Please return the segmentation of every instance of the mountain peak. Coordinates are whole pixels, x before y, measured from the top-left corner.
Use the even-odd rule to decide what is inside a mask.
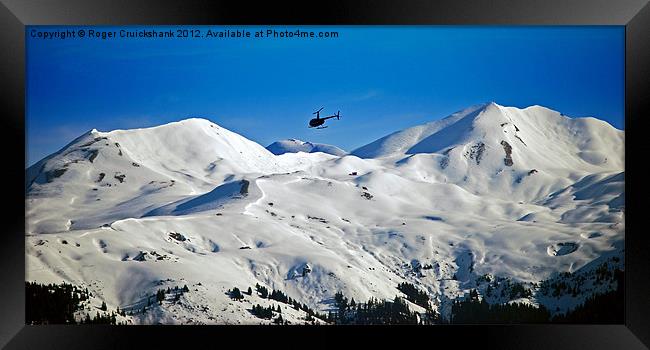
[[[484,110],[492,108],[496,108],[503,107],[494,101],[487,101],[489,102],[485,102],[473,105],[470,106],[452,114],[452,115],[455,114],[464,112],[480,110]]]
[[[543,164],[554,167],[592,171],[591,167],[618,169],[622,166],[623,143],[624,133],[603,121],[587,118],[570,118],[548,108],[536,105],[521,109],[514,107],[504,107],[492,101],[467,108],[452,114],[448,117],[395,132],[353,151],[352,154],[364,158],[377,158],[393,155],[428,154],[447,155],[451,149],[456,149],[463,154],[467,152],[472,153],[472,147],[485,148],[487,153],[500,155],[494,158],[494,167],[503,166],[504,146],[511,153],[516,167],[524,167],[537,168]],[[555,162],[551,160],[551,154],[556,157]]]
[[[475,111],[478,112],[476,116],[477,117],[482,114],[485,115],[489,115],[496,116],[498,112],[499,113],[503,113],[503,109],[508,108],[493,101],[491,101],[478,105],[476,105],[480,107],[479,108],[475,108]],[[494,113],[489,113],[492,112]]]
[[[217,128],[222,128],[221,126],[207,119],[198,117],[192,117],[170,122],[163,124],[147,127],[124,129],[116,129],[109,131],[99,131],[96,129],[92,129],[91,134],[100,134],[103,136],[114,134],[132,133],[136,132],[147,131],[184,128],[184,129],[191,128],[204,128],[208,127]]]
[[[501,106],[494,101],[489,101],[479,105],[483,106],[483,109],[491,107],[499,107]]]
[[[184,124],[198,124],[202,125],[207,124],[216,124],[208,119],[200,117],[190,117],[188,118],[177,121],[177,123]],[[174,122],[170,123],[168,124],[173,124]]]

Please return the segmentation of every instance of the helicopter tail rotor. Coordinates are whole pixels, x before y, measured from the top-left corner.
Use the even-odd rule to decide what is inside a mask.
[[[337,111],[336,118],[337,116],[337,120],[340,120],[340,111]]]

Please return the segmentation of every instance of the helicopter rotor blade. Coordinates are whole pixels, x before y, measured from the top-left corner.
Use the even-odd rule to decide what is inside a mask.
[[[320,109],[315,112],[313,112],[313,114],[317,114],[325,107],[321,107]]]

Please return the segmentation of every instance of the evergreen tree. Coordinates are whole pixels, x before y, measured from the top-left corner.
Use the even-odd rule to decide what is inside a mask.
[[[398,289],[406,295],[408,300],[413,303],[423,307],[428,310],[431,306],[429,296],[426,292],[420,290],[414,285],[410,283],[405,282],[398,284]]]
[[[256,289],[257,291],[260,295],[260,297],[265,298],[267,298],[268,294],[268,289],[265,287],[258,284],[256,284]]]
[[[261,305],[257,304],[251,309],[251,313],[256,316],[260,318],[267,319],[271,319],[273,316],[273,310],[271,306],[264,308]]]
[[[624,271],[620,270],[614,270],[613,276],[617,283],[617,287],[615,290],[602,294],[592,296],[588,298],[574,309],[565,314],[560,314],[553,317],[551,321],[555,323],[612,324],[619,324],[624,323],[624,312],[625,308],[624,299],[625,294],[624,289]],[[600,273],[606,273],[601,271]]]
[[[165,297],[165,291],[162,289],[161,289],[157,291],[156,295],[156,299],[160,306],[161,304],[162,306],[162,301],[164,301]]]
[[[269,299],[271,299],[284,303],[288,303],[288,297],[282,292],[278,290],[273,290],[269,296]]]
[[[489,304],[484,300],[478,301],[473,294],[468,300],[462,301],[455,301],[452,306],[452,312],[451,323],[472,324],[518,323],[545,323],[549,321],[550,313],[543,306],[537,307],[521,303],[505,304]]]
[[[236,287],[234,287],[230,293],[230,297],[235,300],[243,300],[244,298],[240,290]]]
[[[41,284],[33,282],[25,282],[25,300],[26,304],[25,315],[25,320],[27,324],[40,324],[44,323],[57,324],[73,324],[77,323],[74,317],[74,312],[80,310],[84,309],[83,301],[87,300],[89,295],[87,289],[82,290],[70,284],[64,283],[59,285],[55,284]]]
[[[471,289],[469,295],[469,300],[472,301],[478,301],[479,299],[478,293],[476,289]]]

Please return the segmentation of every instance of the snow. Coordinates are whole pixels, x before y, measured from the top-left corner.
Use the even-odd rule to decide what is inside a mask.
[[[338,290],[360,302],[371,297],[393,299],[399,282],[411,282],[431,294],[442,314],[449,313],[451,302],[479,285],[478,277],[487,274],[529,284],[556,277],[559,272],[591,270],[598,260],[623,256],[624,226],[624,132],[594,118],[569,118],[539,105],[522,109],[490,103],[474,106],[443,119],[393,133],[347,154],[327,151],[322,145],[287,139],[266,148],[205,119],[189,119],[152,128],[103,132],[92,130],[26,170],[27,281],[70,282],[89,290],[111,308],[138,305],[161,286],[187,285],[191,288],[178,303],[166,302],[144,315],[128,316],[133,323],[267,323],[248,312],[253,304],[270,305],[268,300],[246,295],[243,302],[232,301],[225,291],[234,287],[244,290],[259,284],[282,292],[322,313],[333,308],[332,297]],[[565,310],[584,298],[532,297],[531,302]],[[294,323],[304,323],[304,311],[284,312],[283,317]],[[504,142],[510,145],[511,166],[507,165]],[[416,272],[413,262],[434,267]]]
[[[342,156],[348,153],[335,146],[324,144],[307,142],[295,139],[288,139],[275,142],[266,147],[269,151],[276,155],[280,155],[286,153],[295,153],[300,152],[311,153],[320,152],[338,156]]]

